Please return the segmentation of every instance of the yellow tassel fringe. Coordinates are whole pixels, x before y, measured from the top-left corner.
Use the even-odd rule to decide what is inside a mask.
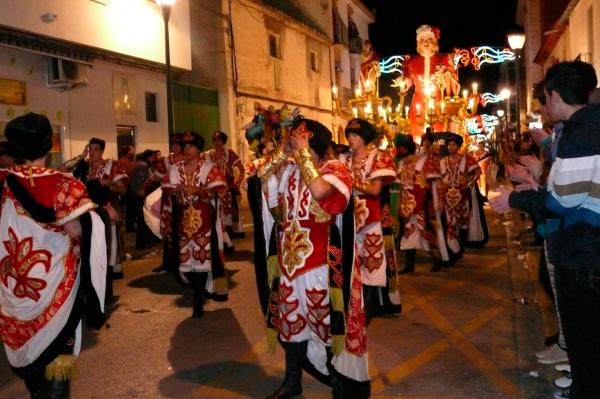
[[[66,381],[74,378],[77,372],[77,369],[74,364],[76,359],[74,355],[61,354],[56,358],[48,365],[46,367],[45,374],[45,378],[48,380]]]
[[[342,352],[344,348],[344,344],[345,338],[343,335],[332,335],[332,351],[334,355],[340,355]]]
[[[271,328],[267,328],[267,353],[271,354],[271,355],[275,353],[277,342],[278,333],[275,329]]]
[[[227,281],[225,277],[220,277],[213,280],[213,291],[217,294],[226,294],[227,292]]]
[[[277,256],[269,256],[267,259],[267,264],[268,280],[269,286],[271,286],[273,279],[281,276]]]
[[[330,287],[330,299],[332,304],[333,310],[338,311],[344,311],[343,292],[341,288],[334,287]]]

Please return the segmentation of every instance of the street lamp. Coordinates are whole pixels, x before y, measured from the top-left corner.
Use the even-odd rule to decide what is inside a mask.
[[[172,73],[170,59],[169,29],[169,20],[172,7],[176,0],[156,0],[156,3],[161,7],[164,23],[165,45],[165,54],[166,76],[167,104],[167,113],[168,125],[169,141],[174,133],[173,101],[172,80]]]
[[[520,137],[520,123],[521,119],[520,104],[520,86],[520,53],[525,41],[525,33],[512,33],[507,35],[508,42],[511,49],[515,51],[515,66],[516,88],[516,129],[517,137]]]
[[[505,114],[505,113],[503,109],[497,109],[496,112],[500,122],[499,128],[497,134],[496,133],[495,148],[495,149],[497,153],[500,147],[500,143],[502,142],[503,132],[506,127],[506,121],[502,120]]]
[[[511,93],[510,89],[506,88],[505,88],[500,91],[500,93],[501,97],[505,100],[506,104],[506,123],[507,127],[510,120],[510,99]]]

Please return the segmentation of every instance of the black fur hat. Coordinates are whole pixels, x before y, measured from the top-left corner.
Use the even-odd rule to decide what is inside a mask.
[[[212,136],[213,143],[216,138],[220,139],[224,144],[226,143],[228,139],[228,135],[224,132],[220,131],[215,131]]]
[[[332,139],[332,134],[329,129],[317,121],[301,117],[297,117],[292,123],[291,132],[299,128],[304,124],[305,129],[313,134],[308,139],[310,148],[316,152],[319,157],[323,157]]]
[[[458,134],[454,133],[449,133],[447,139],[447,143],[453,142],[457,144],[459,148],[461,146],[462,146],[464,140],[462,136]]]
[[[52,127],[48,119],[43,115],[32,113],[27,114],[16,118],[8,123],[5,128],[5,135],[10,145],[10,150],[16,159],[35,160],[43,157],[52,149]]]
[[[374,126],[367,121],[359,118],[355,118],[350,120],[348,124],[345,129],[345,135],[347,139],[349,133],[353,133],[359,135],[367,145],[377,137],[377,131]]]
[[[196,146],[202,152],[205,142],[204,138],[197,133],[190,131],[186,131],[182,137],[181,144],[182,146],[186,144],[190,144]]]

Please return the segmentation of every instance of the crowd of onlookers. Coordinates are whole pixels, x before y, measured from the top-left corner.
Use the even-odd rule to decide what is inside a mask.
[[[506,151],[504,160],[506,172],[513,185],[512,189],[500,188],[498,197],[491,199],[492,208],[501,213],[513,207],[527,213],[535,223],[538,244],[542,244],[540,271],[540,280],[555,305],[559,328],[557,335],[546,340],[550,347],[537,354],[538,362],[546,364],[569,362],[556,368],[570,373],[556,380],[555,385],[566,389],[555,392],[555,398],[600,398],[600,256],[600,213],[599,184],[600,168],[598,161],[600,153],[600,105],[597,101],[597,77],[592,65],[578,61],[558,63],[548,69],[543,80],[535,85],[532,96],[539,103],[544,129],[530,129],[522,134],[512,151]]]

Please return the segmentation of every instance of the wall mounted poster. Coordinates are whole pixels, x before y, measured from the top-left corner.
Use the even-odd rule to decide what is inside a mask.
[[[10,79],[0,78],[0,105],[12,105],[23,106],[27,105],[26,85],[26,81],[22,81],[14,80]]]

